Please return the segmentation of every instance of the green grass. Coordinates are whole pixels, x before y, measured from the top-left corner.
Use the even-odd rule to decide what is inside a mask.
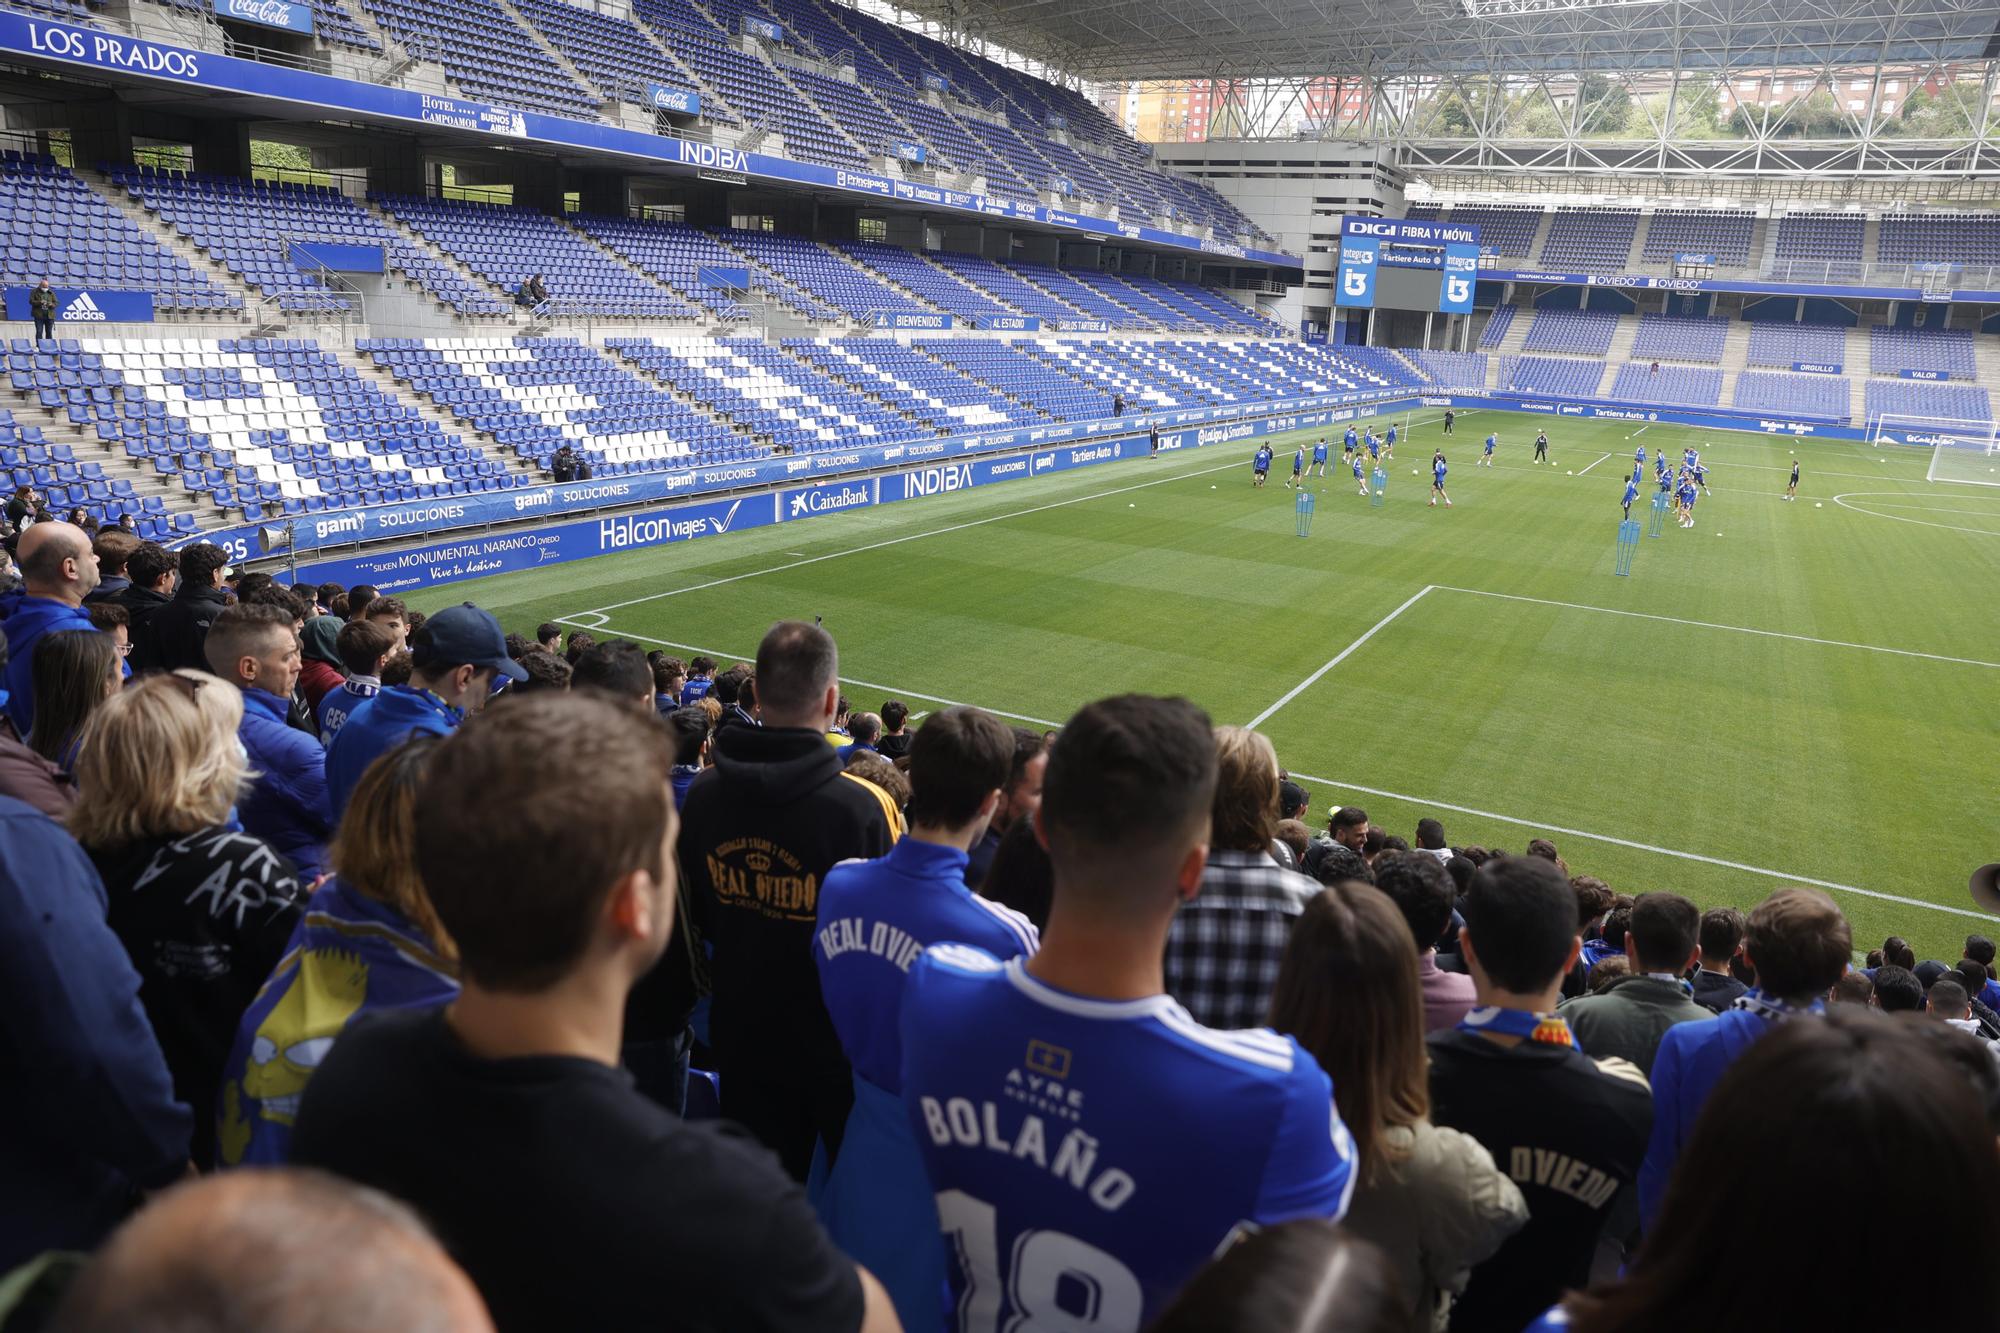
[[[1629,892],[1672,888],[1704,904],[1752,905],[1784,880],[1717,861],[1917,900],[1921,906],[1836,890],[1862,949],[1900,932],[1925,956],[1953,957],[1969,929],[1968,872],[2000,854],[1992,812],[1995,741],[2000,732],[2000,655],[1993,612],[2000,583],[2000,491],[1925,483],[1926,453],[1652,426],[1637,438],[1651,451],[1697,441],[1712,472],[1697,527],[1642,540],[1631,578],[1613,576],[1617,503],[1635,444],[1630,425],[1467,413],[1450,445],[1452,509],[1426,507],[1429,456],[1441,427],[1421,418],[1392,467],[1387,505],[1375,510],[1340,477],[1323,482],[1311,537],[1296,537],[1286,436],[1266,490],[1250,488],[1247,444],[1194,451],[478,581],[413,599],[423,610],[471,597],[521,632],[566,617],[647,643],[746,659],[773,619],[820,615],[835,634],[857,708],[897,694],[921,709],[968,701],[1024,719],[1058,721],[1092,698],[1123,691],[1187,694],[1223,723],[1262,722],[1288,768],[1313,790],[1313,817],[1348,802],[1406,838],[1422,815],[1439,814],[1453,841],[1517,849],[1546,831],[1572,865]],[[1798,502],[1779,501],[1794,447],[1806,468]],[[1480,441],[1495,426],[1503,437],[1495,469],[1474,468]],[[1555,466],[1529,465],[1536,427],[1551,430]],[[1311,684],[1298,687],[1374,627],[1374,635]]]

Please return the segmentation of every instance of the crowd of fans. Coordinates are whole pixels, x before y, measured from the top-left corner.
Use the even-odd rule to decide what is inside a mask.
[[[1317,818],[1267,738],[1172,699],[1111,697],[1045,734],[971,708],[858,710],[841,694],[835,642],[816,624],[776,624],[750,664],[679,658],[549,623],[515,636],[469,602],[424,616],[368,587],[284,587],[199,543],[178,552],[48,519],[19,534],[20,586],[0,597],[0,987],[7,1009],[0,1063],[0,1327],[72,1330],[559,1329],[1651,1330],[1784,1328],[1904,1317],[1912,1274],[1947,1275],[1975,1311],[2000,1298],[1990,1200],[2000,1189],[2000,985],[1983,935],[1947,963],[1891,937],[1858,968],[1844,915],[1820,890],[1780,887],[1747,914],[1662,891],[1622,894],[1535,839],[1518,854],[1460,844],[1429,818],[1404,842],[1349,805]]]

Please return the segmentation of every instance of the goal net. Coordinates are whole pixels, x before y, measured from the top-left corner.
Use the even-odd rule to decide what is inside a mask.
[[[1931,449],[1931,458],[1927,474],[1928,481],[2000,486],[2000,426],[1990,420],[1884,415],[1871,420],[1867,437],[1875,445],[1897,445]]]

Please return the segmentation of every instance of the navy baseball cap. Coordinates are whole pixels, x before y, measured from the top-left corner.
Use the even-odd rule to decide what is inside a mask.
[[[413,637],[410,646],[413,666],[426,669],[464,665],[493,669],[514,682],[526,679],[528,673],[508,655],[504,632],[494,615],[468,602],[444,609],[429,617]]]

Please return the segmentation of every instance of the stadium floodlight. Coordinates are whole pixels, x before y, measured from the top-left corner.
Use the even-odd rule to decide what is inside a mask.
[[[1990,420],[1890,414],[1884,413],[1870,420],[1867,435],[1870,444],[1930,447],[1932,453],[1926,481],[2000,486],[2000,424]]]
[[[1668,3],[1668,0],[1460,0],[1464,11],[1471,18],[1498,18],[1539,15],[1575,11],[1633,7]]]

